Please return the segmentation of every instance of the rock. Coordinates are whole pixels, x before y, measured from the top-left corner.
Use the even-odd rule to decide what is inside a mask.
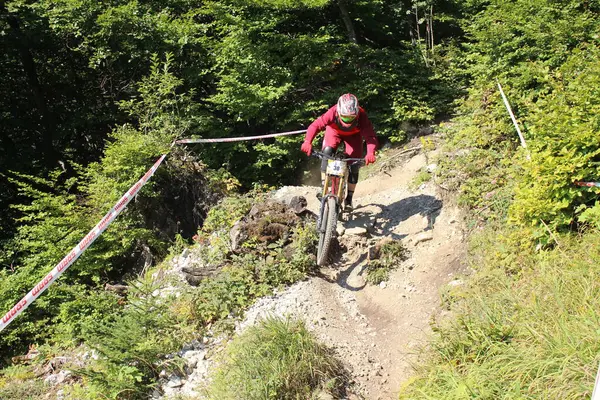
[[[29,351],[26,355],[12,357],[12,362],[16,364],[19,363],[26,363],[38,357],[40,353],[36,346],[34,345],[35,346],[30,346]]]
[[[127,294],[129,287],[126,285],[118,284],[112,285],[106,282],[105,286],[105,290],[107,291],[111,291],[118,295],[123,296]]]
[[[434,132],[434,128],[431,126],[427,126],[419,128],[417,135],[420,136],[425,136],[432,135]]]
[[[189,249],[187,248],[185,248],[181,254],[180,257],[185,260],[188,256],[190,253]]]
[[[45,383],[51,386],[55,386],[59,385],[63,383],[72,375],[71,371],[67,370],[62,370],[56,374],[52,374],[46,377],[44,380]]]
[[[247,235],[244,234],[242,230],[242,221],[237,221],[231,229],[229,235],[231,243],[231,247],[234,252],[239,250],[242,242],[247,239]]]
[[[429,241],[433,239],[433,232],[431,231],[425,231],[427,232],[423,232],[415,237],[413,241],[413,245],[416,246],[421,243],[427,241]]]
[[[448,283],[448,286],[454,287],[461,286],[464,284],[464,280],[463,282],[461,279],[457,279]]]
[[[323,390],[317,395],[316,399],[319,400],[332,400],[336,399],[329,393]]]
[[[356,227],[352,228],[346,229],[344,235],[346,236],[350,235],[351,236],[367,236],[368,231],[367,230],[366,228],[362,227]]]
[[[180,377],[176,375],[172,375],[166,385],[166,387],[171,388],[177,388],[183,386],[185,382]]]
[[[387,287],[387,283],[385,281],[381,281],[379,285],[381,289],[385,289]]]
[[[99,359],[99,355],[97,351],[93,349],[92,350],[86,351],[82,354],[81,355],[81,359],[85,361],[86,360],[92,359],[93,360],[97,360]]]
[[[341,237],[342,236],[345,234],[346,230],[346,229],[343,225],[339,224],[338,224],[336,228],[337,235]]]
[[[202,350],[198,351],[189,351],[184,354],[183,357],[186,361],[187,365],[192,368],[195,368],[198,364],[200,362],[206,358],[206,350]]]
[[[437,169],[437,164],[433,163],[434,164],[427,165],[426,168],[427,172],[432,173]]]
[[[194,347],[192,343],[187,343],[182,346],[182,348],[181,352],[185,354],[186,353],[191,351],[194,350]]]
[[[306,211],[307,203],[308,205],[306,198],[302,196],[293,196],[289,202],[289,206],[296,214],[300,214]]]

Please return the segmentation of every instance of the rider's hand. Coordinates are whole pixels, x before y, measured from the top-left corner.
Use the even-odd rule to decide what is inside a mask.
[[[375,154],[367,154],[365,158],[365,165],[369,165],[370,164],[375,163],[376,159]]]
[[[302,145],[301,147],[301,151],[305,152],[308,156],[310,156],[312,152],[312,144],[309,142],[305,141]]]

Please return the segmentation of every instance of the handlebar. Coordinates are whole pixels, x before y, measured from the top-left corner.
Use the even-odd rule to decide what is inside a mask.
[[[316,151],[311,152],[311,156],[321,159],[333,160],[337,160],[349,162],[353,162],[353,164],[357,164],[361,163],[364,164],[364,158],[340,158],[335,156],[330,156],[322,152]]]

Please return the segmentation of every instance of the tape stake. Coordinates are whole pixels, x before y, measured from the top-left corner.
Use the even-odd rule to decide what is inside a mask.
[[[32,303],[65,271],[75,262],[78,258],[107,228],[135,196],[141,188],[152,176],[166,157],[164,153],[141,179],[132,186],[115,205],[85,237],[55,266],[53,270],[49,273],[22,299],[6,314],[0,319],[0,332],[5,328],[21,313]]]
[[[500,92],[505,105],[517,132],[520,139],[521,144],[523,148],[527,148],[527,145],[523,135],[518,124],[509,102],[509,101],[505,94],[499,81],[497,80],[496,80]]]
[[[253,136],[239,137],[221,138],[199,139],[182,139],[175,142],[178,144],[182,144],[205,143],[217,143],[234,142],[243,141],[256,140],[286,136],[298,134],[307,132],[305,130],[299,130],[295,131],[285,132],[272,134]]]
[[[592,394],[591,400],[600,400],[600,366],[599,368],[596,376],[595,383]]]

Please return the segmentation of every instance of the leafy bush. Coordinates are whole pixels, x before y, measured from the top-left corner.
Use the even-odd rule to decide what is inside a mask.
[[[467,69],[472,76],[473,84],[460,107],[461,116],[455,125],[446,128],[451,150],[440,162],[440,175],[446,188],[459,190],[461,203],[471,208],[477,220],[510,218],[511,222],[530,230],[532,238],[547,243],[549,235],[544,223],[554,230],[562,230],[575,227],[578,221],[577,214],[593,204],[592,195],[572,186],[573,180],[592,179],[597,172],[594,164],[598,125],[596,119],[598,70],[596,61],[598,54],[595,33],[598,29],[598,7],[574,1],[555,2],[540,0],[535,2],[519,1],[511,3],[500,1],[466,3],[465,12],[475,15],[473,23],[464,26],[473,41],[463,47],[468,60]],[[525,134],[532,160],[527,161],[526,152],[518,149],[518,139],[495,85],[496,78],[502,83]],[[514,196],[515,202],[508,210]]]
[[[600,67],[597,62],[600,52],[600,48],[593,45],[585,45],[573,51],[562,67],[556,71],[549,84],[550,92],[539,99],[530,117],[531,129],[535,134],[530,146],[532,151],[531,161],[524,164],[524,174],[517,189],[515,201],[511,209],[511,221],[526,227],[534,228],[534,234],[539,237],[547,235],[545,223],[553,230],[571,227],[579,221],[578,214],[594,205],[599,192],[594,189],[576,187],[573,182],[579,180],[596,181],[600,174],[598,163],[600,159],[600,92],[598,88],[600,81]],[[582,221],[590,221],[589,214],[585,214]]]
[[[335,394],[342,388],[342,384],[346,379],[343,366],[333,355],[332,351],[319,344],[301,321],[293,320],[266,319],[256,326],[250,328],[230,343],[221,365],[215,375],[207,394],[209,398],[221,400],[230,399],[285,399],[313,398],[316,392],[328,385]]]

